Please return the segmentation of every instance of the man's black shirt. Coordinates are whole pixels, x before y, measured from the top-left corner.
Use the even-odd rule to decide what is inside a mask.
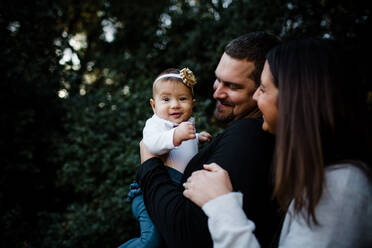
[[[243,192],[243,208],[248,218],[254,222],[256,226],[255,234],[262,247],[272,245],[280,228],[279,224],[280,220],[277,207],[272,198],[272,178],[271,167],[274,144],[274,137],[262,130],[262,120],[250,118],[235,121],[191,159],[185,170],[183,180],[184,182],[194,171],[203,169],[203,164],[216,163],[229,172],[234,190]],[[137,179],[142,189],[145,203],[150,216],[158,230],[164,239],[168,247],[212,247],[213,245],[208,228],[207,217],[199,207],[183,196],[183,187],[172,182],[162,161],[156,157],[144,162],[137,171]]]

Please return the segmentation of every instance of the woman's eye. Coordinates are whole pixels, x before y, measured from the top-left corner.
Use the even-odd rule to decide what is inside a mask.
[[[163,101],[167,101],[165,102],[169,101],[169,98],[165,97],[164,99],[163,97]]]
[[[184,101],[188,99],[186,97],[182,97],[181,96],[180,101]]]
[[[260,92],[262,92],[263,94],[264,90],[264,89],[261,85],[259,88]]]

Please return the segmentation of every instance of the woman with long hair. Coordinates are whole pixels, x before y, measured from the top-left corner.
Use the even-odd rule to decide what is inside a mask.
[[[282,209],[286,213],[279,241],[279,247],[372,247],[372,197],[371,164],[369,158],[366,132],[368,132],[366,104],[354,60],[336,42],[322,39],[307,39],[284,43],[274,48],[269,52],[261,77],[261,84],[253,95],[264,118],[262,129],[276,135],[276,146],[274,166],[274,195]],[[254,235],[254,223],[246,218],[242,209],[242,193],[234,192],[227,172],[216,164],[205,165],[205,170],[194,172],[184,185],[184,195],[202,208],[208,217],[208,224],[215,247],[260,247]]]

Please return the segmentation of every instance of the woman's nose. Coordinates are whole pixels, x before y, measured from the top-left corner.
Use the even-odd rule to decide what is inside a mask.
[[[260,91],[258,87],[254,93],[253,98],[252,96],[253,100],[255,100],[257,103],[259,95]]]

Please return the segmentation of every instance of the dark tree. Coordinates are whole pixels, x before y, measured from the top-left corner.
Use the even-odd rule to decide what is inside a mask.
[[[371,77],[369,72],[371,52],[371,9],[367,1],[350,1],[248,0],[184,1],[178,0],[140,1],[120,0],[94,0],[90,1],[62,0],[53,1],[39,0],[27,2],[18,0],[3,0],[0,4],[0,67],[3,79],[0,85],[0,101],[2,109],[0,113],[0,148],[2,152],[0,171],[0,210],[1,214],[0,247],[115,247],[138,233],[138,227],[130,212],[130,205],[125,200],[129,185],[134,178],[136,168],[139,164],[138,144],[145,121],[152,113],[148,100],[151,95],[152,82],[158,73],[169,67],[191,67],[199,81],[195,89],[197,100],[195,111],[198,128],[214,133],[219,131],[212,116],[214,102],[211,97],[214,71],[225,46],[231,39],[248,32],[262,30],[274,33],[284,40],[312,36],[338,39],[356,51],[356,59],[345,63],[357,63],[364,78],[370,109],[372,105]]]

